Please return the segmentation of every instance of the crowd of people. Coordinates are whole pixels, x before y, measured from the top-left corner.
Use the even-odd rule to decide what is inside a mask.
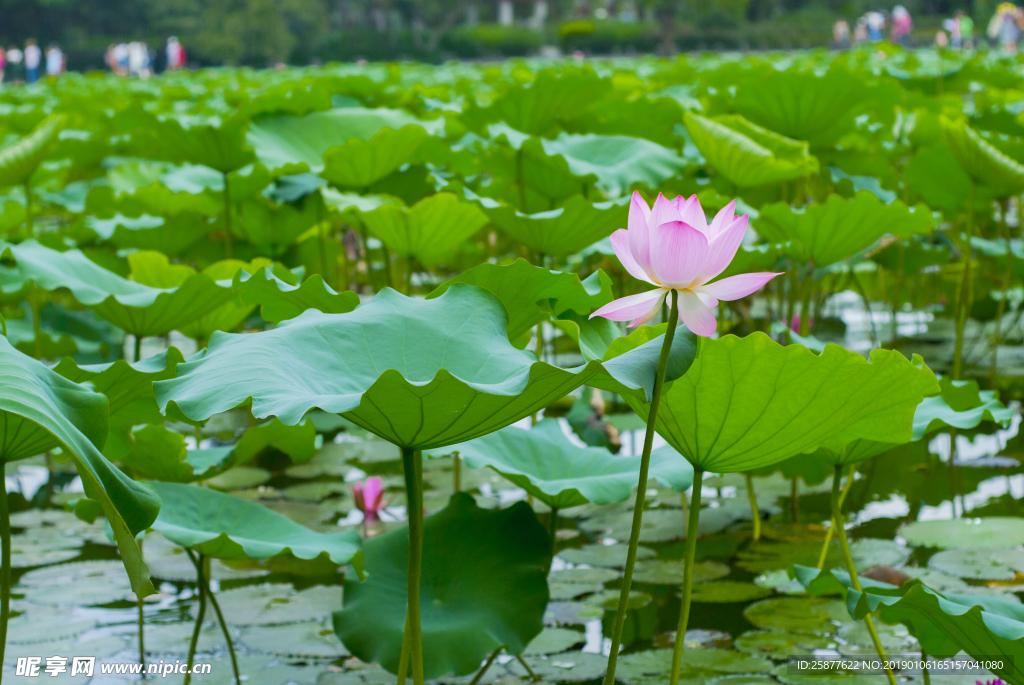
[[[64,53],[56,43],[51,43],[44,52],[34,39],[27,39],[23,49],[13,45],[5,49],[0,45],[0,85],[4,82],[5,78],[10,81],[23,81],[30,84],[36,82],[43,73],[52,76],[56,76],[66,70],[66,62]]]
[[[13,82],[34,83],[44,76],[58,76],[67,69],[66,56],[58,44],[50,43],[44,52],[35,39],[27,39],[23,47],[12,45],[6,48],[0,45],[0,85]],[[162,55],[155,55],[144,42],[138,41],[109,45],[104,57],[108,68],[116,75],[146,78],[153,74],[156,66],[168,70],[177,70],[186,67],[186,56],[184,47],[176,37],[172,36],[167,41]]]
[[[891,12],[873,10],[866,13],[857,20],[852,31],[846,19],[839,19],[833,26],[833,37],[837,46],[846,47],[852,44],[883,41],[888,31],[888,39],[895,44],[909,45],[913,21],[909,11],[903,5],[896,5]],[[1016,51],[1016,43],[1024,26],[1024,13],[1011,3],[1006,2],[999,6],[988,28],[988,36],[999,42],[1005,51],[1010,46]],[[958,10],[953,16],[945,19],[935,38],[936,47],[973,50],[974,23],[970,16]]]

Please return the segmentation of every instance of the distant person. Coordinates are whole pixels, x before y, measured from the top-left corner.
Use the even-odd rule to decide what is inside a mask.
[[[865,14],[869,40],[872,42],[881,42],[886,22],[884,15],[881,12],[874,10]]]
[[[947,49],[949,45],[949,39],[947,35],[946,31],[940,29],[936,34],[935,39],[935,45],[937,49],[943,50]]]
[[[129,72],[129,56],[128,45],[124,43],[119,43],[113,46],[112,53],[112,72],[119,76],[127,76]]]
[[[951,45],[953,49],[957,50],[961,49],[963,44],[962,35],[962,28],[957,16],[945,19],[942,24],[944,32],[948,32],[949,36],[947,44]]]
[[[866,17],[860,17],[855,26],[853,37],[855,44],[866,42],[868,40],[869,36]]]
[[[6,53],[3,47],[0,45],[0,85],[2,85],[4,78],[6,67]]]
[[[23,51],[16,46],[10,46],[6,52],[7,67],[6,72],[7,79],[11,82],[15,82],[23,80],[23,75],[21,71],[23,68]]]
[[[145,79],[149,77],[151,72],[148,48],[145,43],[138,41],[134,41],[128,45],[128,71],[130,75],[140,78]]]
[[[1016,53],[1021,30],[1020,10],[1012,3],[1006,2],[999,5],[988,26],[987,33],[990,38],[997,40],[1004,53],[1009,54]]]
[[[186,60],[184,48],[177,37],[172,36],[167,40],[166,51],[167,69],[172,71],[184,68]]]
[[[902,5],[897,5],[893,9],[891,17],[892,19],[891,38],[893,43],[897,44],[906,45],[913,25],[911,16],[908,10]]]
[[[962,11],[957,11],[955,17],[961,36],[962,47],[966,50],[973,50],[973,36],[974,26],[973,19]]]
[[[55,43],[51,43],[48,47],[46,53],[45,69],[48,76],[59,76],[65,69],[65,61],[64,54],[60,47]]]
[[[26,83],[31,84],[35,83],[38,79],[39,75],[39,69],[42,57],[42,52],[34,39],[27,39],[24,51],[24,59]]]
[[[848,47],[850,40],[850,28],[848,23],[845,18],[841,18],[836,21],[833,27],[833,36],[834,42],[839,48]]]

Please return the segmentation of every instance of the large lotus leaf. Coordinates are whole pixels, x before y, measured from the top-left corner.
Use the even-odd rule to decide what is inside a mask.
[[[661,342],[657,339],[609,361],[566,370],[538,361],[532,353],[515,349],[506,338],[507,314],[498,299],[482,289],[458,283],[436,300],[414,300],[387,288],[349,314],[322,314],[311,310],[266,332],[245,335],[215,334],[201,359],[179,366],[179,378],[154,384],[161,409],[173,406],[195,421],[251,401],[254,417],[278,416],[285,424],[294,425],[313,407],[338,414],[394,444],[411,449],[428,449],[466,441],[509,425],[600,374],[616,380],[619,392],[650,395]],[[675,372],[683,373],[696,352],[691,335],[681,331],[673,346]]]
[[[150,482],[149,486],[158,494],[163,502],[160,513],[152,527],[176,544],[193,550],[207,557],[230,560],[266,559],[287,553],[301,560],[311,560],[322,556],[337,565],[350,564],[357,574],[363,575],[363,557],[357,532],[318,533],[298,524],[286,517],[261,505],[208,488],[177,483]]]
[[[62,121],[61,117],[52,117],[40,123],[31,133],[0,150],[0,187],[19,185],[28,182],[46,156],[61,126]]]
[[[157,406],[152,382],[174,377],[177,364],[183,361],[181,353],[173,347],[166,351],[132,364],[122,360],[107,364],[79,366],[72,358],[66,357],[54,368],[55,372],[76,383],[89,383],[98,392],[107,396],[109,411],[110,433],[102,447],[105,455],[111,459],[118,459],[131,448],[129,433],[134,425],[162,423],[164,419]]]
[[[84,222],[84,226],[99,238],[110,242],[118,248],[132,248],[157,251],[169,255],[175,255],[198,242],[215,228],[215,224],[208,217],[192,212],[165,217],[143,214],[136,217],[128,217],[119,213],[106,220],[96,217],[87,217]]]
[[[471,468],[490,467],[550,506],[563,508],[590,503],[602,505],[627,500],[639,477],[640,457],[614,457],[605,448],[579,447],[564,434],[558,420],[545,419],[529,430],[511,426],[465,443],[430,451],[431,457],[457,452]],[[652,453],[648,476],[679,492],[687,490],[692,483],[693,467],[668,445]]]
[[[185,483],[213,476],[230,460],[234,447],[217,447],[206,449],[188,450],[183,435],[158,424],[151,424],[132,432],[132,447],[120,460],[123,466],[129,468],[134,477],[165,482]]]
[[[1024,167],[983,139],[963,121],[951,121],[943,118],[942,125],[945,139],[963,170],[977,183],[990,186],[998,191],[1002,196],[1009,197],[1024,190]]]
[[[845,68],[836,66],[820,75],[808,70],[789,69],[773,70],[737,84],[731,106],[734,110],[756,124],[794,139],[806,140],[815,148],[832,144],[840,137],[853,129],[853,114],[871,98],[871,88]]]
[[[760,332],[741,338],[730,336],[702,342],[700,354],[687,373],[664,390],[657,431],[695,466],[710,472],[745,472],[823,447],[838,451],[857,438],[897,443],[910,441],[914,411],[924,397],[940,391],[934,375],[917,357],[913,363],[896,351],[872,350],[870,361],[837,345],[827,345],[820,356],[799,345],[781,346]],[[646,420],[649,405],[626,395],[625,400]]]
[[[820,169],[818,159],[809,154],[807,143],[791,139],[758,126],[737,115],[725,115],[710,119],[687,111],[685,115],[685,123],[694,143],[713,168],[737,186],[746,187],[769,185],[792,180],[817,173]]]
[[[293,426],[288,426],[275,419],[264,424],[250,428],[242,435],[234,449],[236,465],[251,462],[259,453],[268,448],[273,448],[289,456],[294,464],[307,462],[314,457],[322,444],[322,438],[318,436],[312,420],[308,419]]]
[[[481,128],[484,122],[504,121],[515,130],[538,136],[554,136],[559,132],[564,121],[572,119],[585,110],[592,107],[613,89],[611,79],[602,79],[589,68],[579,69],[543,69],[527,84],[513,86],[487,107],[468,107],[463,117],[470,126]]]
[[[481,510],[469,495],[457,492],[444,510],[425,519],[423,530],[423,553],[420,589],[424,676],[430,680],[449,673],[460,675],[475,672],[489,653],[504,645],[510,654],[520,654],[542,628],[542,619],[549,597],[546,577],[550,561],[550,539],[531,509],[523,502],[495,511]],[[350,651],[366,663],[377,662],[392,673],[397,671],[406,620],[407,561],[409,553],[409,531],[404,527],[367,540],[363,550],[370,573],[366,582],[359,582],[352,572],[346,573],[343,610],[334,614],[334,631]]]
[[[368,230],[397,254],[417,260],[426,267],[432,267],[453,257],[462,244],[488,223],[488,218],[475,204],[459,200],[455,194],[443,192],[423,199],[410,208],[387,205],[361,215],[362,220]]]
[[[609,197],[616,197],[624,194],[637,182],[655,190],[665,181],[679,174],[686,164],[685,159],[675,151],[642,138],[620,135],[574,134],[562,133],[554,140],[541,139],[543,150],[549,155],[560,155],[565,158],[571,173],[581,177],[592,175],[597,178],[597,187]]]
[[[421,121],[403,110],[381,108],[375,109],[352,107],[312,113],[302,117],[286,116],[260,119],[251,125],[247,134],[247,143],[252,146],[261,164],[277,176],[307,172],[319,173],[324,167],[324,155],[330,148],[344,144],[353,139],[368,141],[384,128],[397,130],[409,125],[418,125],[432,132],[438,132],[443,126],[443,120],[436,122]]]
[[[503,123],[488,126],[488,132],[497,143],[485,146],[481,141],[473,141],[481,147],[480,167],[489,171],[494,180],[489,185],[481,189],[487,196],[513,204],[522,212],[550,210],[569,198],[580,193],[586,194],[598,178],[589,172],[578,174],[573,171],[562,154],[546,152],[543,139],[528,136],[512,129]],[[455,150],[462,152],[476,147],[465,143],[458,143]]]
[[[260,255],[276,258],[283,254],[300,236],[325,218],[326,209],[318,193],[308,196],[298,205],[273,203],[261,197],[250,200],[242,204],[237,220],[237,233],[257,249]]]
[[[98,502],[112,529],[134,591],[141,597],[155,592],[135,540],[135,535],[151,525],[160,507],[159,499],[143,487],[129,479],[99,452],[108,431],[107,399],[101,394],[66,379],[39,362],[15,350],[5,338],[0,337],[0,410],[3,414],[2,461],[7,462],[26,458],[59,447],[74,463],[88,498]]]
[[[329,149],[324,155],[324,168],[319,174],[337,187],[363,190],[397,170],[403,165],[413,160],[416,152],[430,134],[419,125],[409,125],[397,130],[383,129],[368,140],[353,139],[340,146]]]
[[[940,593],[913,579],[899,587],[861,577],[862,592],[852,588],[849,574],[837,570],[828,571],[796,565],[790,569],[790,575],[795,578],[813,594],[830,594],[838,592],[844,596],[851,616],[859,620],[875,610],[884,622],[890,624],[902,623],[920,644],[922,651],[932,657],[949,658],[962,651],[979,660],[1001,662],[1004,668],[992,669],[993,673],[1012,685],[1021,685],[1024,681],[1024,609],[1019,602],[984,595]]]
[[[131,334],[144,337],[166,334],[193,321],[232,299],[230,284],[220,285],[204,274],[194,274],[175,288],[156,288],[126,279],[96,264],[77,249],[59,253],[30,239],[16,245],[3,244],[3,253],[15,260],[24,278],[43,290],[50,291],[66,288],[82,304],[90,307],[105,319]]]
[[[143,134],[139,143],[147,157],[206,166],[224,174],[243,168],[257,159],[246,141],[247,118],[239,116],[223,118],[217,116],[205,117],[183,116],[163,115],[147,115],[145,125],[139,129]]]
[[[456,283],[465,283],[485,289],[495,295],[503,304],[508,315],[508,338],[515,342],[543,320],[573,312],[584,317],[612,300],[610,279],[600,269],[582,282],[576,274],[551,271],[520,259],[509,265],[481,264],[439,285],[426,299],[432,299],[441,295]]]
[[[280,278],[269,267],[255,271],[252,275],[243,268],[235,274],[233,286],[244,304],[260,306],[260,313],[264,320],[275,324],[295,317],[309,309],[315,309],[324,313],[344,313],[352,311],[359,303],[358,295],[351,291],[336,292],[325,283],[319,273],[312,276],[299,285],[286,282]]]
[[[984,421],[990,421],[1008,428],[1016,410],[1005,406],[995,397],[995,391],[980,391],[977,380],[953,381],[947,376],[939,380],[940,394],[924,398],[914,412],[912,441],[922,440],[930,434],[947,427],[954,427],[962,430],[975,428]],[[822,448],[815,453],[816,457],[833,466],[844,465],[860,462],[883,453],[896,446],[891,442],[860,439],[853,441],[840,450]]]
[[[800,263],[813,262],[814,268],[822,268],[847,258],[868,247],[884,235],[889,234],[905,239],[911,235],[929,233],[934,227],[934,219],[924,204],[910,209],[899,200],[887,205],[867,191],[862,191],[850,200],[837,195],[831,195],[826,202],[812,204],[800,209],[791,208],[787,203],[775,203],[762,207],[755,227],[760,234],[773,243],[789,243],[782,251]]]
[[[496,226],[504,232],[536,253],[554,257],[563,257],[577,252],[608,236],[623,225],[623,211],[629,200],[625,198],[604,202],[593,203],[578,194],[569,199],[563,206],[553,210],[532,214],[524,214],[513,207],[484,197],[479,199],[480,205]]]
[[[943,520],[914,521],[900,527],[897,533],[911,545],[944,549],[977,548],[997,548],[1010,549],[1024,545],[1024,523],[1020,518],[1010,517],[988,516],[984,518],[974,518]]]

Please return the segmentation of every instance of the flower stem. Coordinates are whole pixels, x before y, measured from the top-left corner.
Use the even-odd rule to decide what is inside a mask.
[[[850,577],[853,588],[859,592],[863,590],[850,552],[843,522],[842,507],[840,499],[840,485],[842,466],[836,466],[833,478],[832,496],[831,500],[832,504],[833,526],[838,533],[843,559]],[[886,660],[886,655],[870,614],[864,616],[866,626],[879,656],[884,663]],[[897,685],[896,677],[886,663],[886,674],[890,685]]]
[[[144,601],[142,597],[138,595],[137,600],[137,609],[138,615],[137,619],[138,625],[139,662],[142,667],[142,673],[145,674],[145,659],[144,636]],[[140,538],[138,542],[139,547],[140,557],[143,557],[143,538]]]
[[[670,678],[670,685],[678,685],[682,654],[685,642],[685,634],[688,626],[692,592],[693,570],[695,559],[695,550],[698,533],[702,486],[703,470],[695,467],[694,472],[693,488],[688,519],[684,566],[684,575],[680,613],[673,650]]]
[[[9,505],[5,479],[0,478],[0,544],[3,548],[0,552],[0,663],[3,662],[9,616],[9,611],[11,588],[11,529],[9,517]]]
[[[225,259],[233,259],[232,215],[232,210],[230,190],[229,174],[224,172],[223,176],[224,188],[223,192],[224,216],[225,248]]]
[[[1002,233],[1007,249],[1007,261],[1006,270],[1001,285],[1003,293],[998,305],[995,320],[995,328],[993,334],[992,353],[990,371],[990,388],[995,389],[997,384],[998,372],[998,348],[1002,341],[1002,320],[1004,316],[1007,299],[1007,291],[1012,283],[1013,273],[1013,261],[1014,257],[1011,243],[1012,233],[1007,221],[1007,214],[1009,207],[1009,199],[1002,204],[1001,220]]]
[[[668,361],[678,319],[678,292],[674,290],[670,292],[672,301],[670,314],[657,368],[648,417],[633,516],[630,539],[622,584],[611,636],[611,648],[604,685],[614,685],[616,666],[636,558],[646,494],[649,466],[657,418]]]
[[[752,539],[753,543],[759,541],[761,533],[761,520],[751,473],[747,472],[745,476],[749,501],[751,506],[753,530]]]
[[[964,330],[971,306],[973,297],[973,290],[971,282],[971,257],[972,247],[974,202],[976,185],[972,178],[970,186],[967,214],[967,235],[964,247],[962,276],[957,296],[957,308],[956,331],[952,372],[952,380],[960,380],[961,376],[963,339]]]
[[[553,557],[556,552],[557,540],[556,534],[557,532],[558,507],[552,506],[550,512],[549,531],[551,539],[551,553]]]
[[[193,664],[198,641],[204,620],[206,608],[206,593],[203,588],[204,586],[202,564],[193,560],[197,570],[197,581],[199,598],[200,604],[195,626],[190,643],[187,662],[187,669],[184,681],[184,685],[188,685],[190,681]]]
[[[231,659],[236,685],[241,685],[240,673],[235,652],[230,634],[230,632],[218,603],[209,585],[209,580],[211,575],[210,570],[209,558],[199,554],[198,563],[194,558],[192,562],[197,564],[197,571],[199,571],[199,578],[202,585],[202,590],[206,595],[214,609],[216,615],[223,632]]]
[[[409,533],[408,587],[407,592],[408,607],[407,612],[408,621],[406,633],[409,641],[411,669],[414,685],[423,685],[424,679],[420,608],[420,576],[422,561],[423,529],[422,468],[422,455],[420,451],[402,447],[403,466],[407,493],[407,513]]]
[[[835,525],[833,521],[833,525],[827,530],[826,535],[818,561],[817,568],[822,569],[826,561],[828,550],[830,546],[835,529]],[[852,466],[846,483],[843,487],[839,499],[839,506],[841,508],[850,489],[854,480],[855,467]]]
[[[405,625],[397,675],[397,685],[405,685],[407,679],[409,666],[409,641],[408,637],[409,629],[409,619],[407,610]]]

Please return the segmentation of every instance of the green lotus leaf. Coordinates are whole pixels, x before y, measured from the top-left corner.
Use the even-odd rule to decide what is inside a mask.
[[[217,116],[203,117],[146,114],[145,125],[137,130],[144,132],[137,143],[150,158],[163,159],[178,163],[182,162],[205,166],[224,174],[241,169],[257,159],[246,141],[247,118],[239,116],[223,118]]]
[[[308,309],[312,309],[331,314],[351,312],[359,303],[358,295],[351,291],[336,292],[327,285],[319,274],[314,275],[307,279],[300,285],[289,284],[280,278],[269,268],[256,270],[251,276],[247,270],[242,269],[235,273],[233,287],[238,292],[242,302],[249,305],[260,305],[260,315],[268,322],[276,323],[296,317]]]
[[[428,680],[450,673],[461,675],[476,672],[487,655],[503,644],[510,654],[520,654],[542,630],[542,619],[548,600],[547,573],[550,556],[550,539],[531,509],[524,502],[496,511],[481,510],[466,493],[456,493],[446,508],[424,520],[421,591],[424,675]],[[403,527],[365,541],[363,551],[371,573],[365,582],[359,582],[353,572],[346,573],[343,610],[333,615],[335,632],[348,649],[366,663],[376,662],[396,673],[406,619],[408,531]]]
[[[288,426],[275,419],[264,424],[247,429],[234,448],[235,464],[244,464],[252,461],[259,453],[268,448],[273,448],[288,455],[294,464],[304,463],[313,458],[322,445],[322,439],[318,436],[312,420],[307,419],[293,426]]]
[[[734,110],[754,123],[794,139],[806,140],[815,148],[833,144],[843,135],[854,129],[853,115],[872,99],[872,89],[844,67],[834,66],[821,75],[809,70],[787,69],[783,70],[773,69],[755,79],[747,79],[738,84],[730,104]]]
[[[218,447],[206,449],[188,450],[183,435],[157,424],[151,424],[132,432],[133,443],[129,452],[121,458],[121,463],[130,469],[134,477],[165,482],[185,483],[210,477],[223,468],[232,456],[233,447]]]
[[[2,461],[9,462],[33,456],[58,447],[72,460],[82,481],[86,496],[99,503],[112,529],[133,589],[140,596],[155,593],[134,536],[148,527],[156,517],[160,504],[159,498],[127,477],[100,453],[99,448],[106,439],[108,428],[108,405],[106,396],[68,380],[36,361],[15,350],[5,338],[0,338],[0,406],[4,419]]]
[[[788,138],[751,123],[739,115],[724,115],[711,119],[687,111],[684,121],[695,144],[711,166],[737,186],[748,187],[767,185],[793,180],[819,172],[820,167],[817,158],[809,154],[807,143]]]
[[[600,269],[582,282],[575,274],[553,271],[533,265],[521,258],[509,265],[481,264],[439,285],[426,299],[432,299],[441,295],[456,283],[465,283],[482,288],[495,295],[503,304],[508,315],[507,337],[513,341],[519,340],[539,323],[549,319],[552,315],[561,317],[573,312],[583,317],[612,300],[610,279]]]
[[[251,124],[246,137],[247,143],[252,146],[260,163],[277,176],[307,172],[318,173],[324,169],[324,154],[330,149],[353,139],[367,142],[383,129],[398,130],[410,125],[418,125],[433,133],[439,133],[443,126],[443,120],[436,122],[421,121],[403,110],[380,108],[347,107],[314,113],[299,117],[289,116],[263,118]]]
[[[162,410],[173,406],[195,421],[251,401],[254,417],[278,416],[284,424],[294,425],[312,408],[336,413],[398,446],[423,450],[466,441],[509,425],[601,374],[617,382],[619,392],[649,395],[661,342],[657,339],[611,361],[566,370],[540,362],[531,353],[517,350],[507,341],[507,314],[499,301],[483,289],[459,283],[434,300],[418,301],[387,288],[349,314],[323,314],[311,310],[266,332],[245,335],[215,334],[201,359],[179,367],[179,378],[154,384]],[[672,353],[683,370],[696,353],[691,335],[677,334]]]
[[[38,124],[31,133],[0,149],[0,187],[26,184],[46,157],[62,125],[62,117],[51,117]]]
[[[483,197],[478,200],[483,210],[498,228],[534,252],[551,257],[562,257],[573,254],[611,234],[624,223],[624,211],[629,201],[628,197],[605,202],[592,203],[582,196],[578,195],[572,197],[559,208],[534,214],[525,214],[508,205]]]
[[[917,358],[913,363],[895,351],[873,350],[870,361],[837,345],[828,345],[819,357],[798,344],[782,347],[760,332],[741,339],[733,336],[703,341],[700,354],[687,373],[664,390],[657,426],[663,438],[697,467],[710,472],[741,472],[766,466],[824,446],[838,451],[857,438],[897,443],[908,441],[913,437],[913,412],[922,399],[939,391],[934,374]],[[645,420],[650,406],[627,394],[624,399]]]
[[[962,651],[977,659],[989,661],[994,657],[1011,657],[1004,660],[1002,669],[993,669],[992,673],[1013,685],[1024,683],[1024,632],[1024,607],[1020,603],[997,597],[936,592],[914,579],[899,587],[860,577],[861,592],[851,586],[850,576],[842,571],[827,571],[801,566],[793,566],[789,573],[813,594],[838,593],[844,595],[850,615],[859,621],[870,612],[877,612],[882,621],[889,624],[902,623],[918,641],[923,651],[932,657],[949,658]]]
[[[794,209],[785,203],[774,203],[761,208],[759,218],[755,223],[756,230],[769,241],[785,245],[783,252],[799,263],[812,262],[815,268],[822,268],[852,256],[869,247],[883,236],[889,234],[905,239],[911,235],[928,233],[934,229],[935,221],[925,205],[910,208],[898,201],[887,205],[867,191],[862,191],[850,200],[837,195],[830,195],[827,201],[809,205],[801,209]]]
[[[594,176],[597,180],[596,185],[607,197],[617,197],[627,193],[634,184],[642,184],[655,190],[664,182],[680,173],[686,165],[685,159],[676,152],[656,143],[640,138],[622,135],[574,134],[563,133],[553,140],[541,139],[544,152],[548,155],[559,155],[564,158],[571,173],[579,177]]]
[[[145,214],[135,217],[127,217],[119,213],[106,220],[93,216],[85,218],[84,227],[96,234],[98,238],[110,242],[118,248],[132,248],[157,251],[169,255],[177,255],[201,240],[214,229],[215,225],[208,217],[191,212],[164,217]]]
[[[639,476],[640,457],[613,457],[606,449],[577,446],[564,434],[558,421],[547,419],[528,430],[511,426],[467,442],[428,452],[432,457],[457,452],[471,468],[490,467],[551,507],[564,508],[590,503],[602,505],[628,500]],[[679,492],[685,492],[692,483],[693,470],[689,463],[667,445],[652,453],[649,474],[660,483]]]
[[[367,140],[352,139],[340,146],[330,148],[324,155],[324,168],[319,174],[337,187],[363,190],[397,170],[403,165],[412,161],[418,148],[431,135],[419,125],[408,125],[397,130],[383,129]]]
[[[1000,151],[990,143],[981,138],[976,132],[963,121],[953,121],[943,118],[942,125],[945,139],[957,161],[972,180],[980,184],[990,186],[998,191],[1004,197],[1012,196],[1024,190],[1024,167]]]
[[[82,304],[90,307],[102,317],[129,333],[142,337],[164,335],[193,321],[231,300],[234,296],[229,284],[221,285],[204,274],[193,274],[176,287],[159,288],[126,279],[105,269],[89,259],[79,250],[57,252],[30,239],[16,245],[3,244],[3,254],[15,260],[24,279],[47,291],[65,288]]]
[[[286,517],[258,504],[207,488],[192,485],[154,481],[148,484],[160,497],[163,502],[160,515],[151,526],[176,544],[212,558],[231,560],[266,559],[285,554],[307,561],[323,557],[338,565],[349,564],[355,574],[363,575],[363,555],[358,534],[354,531],[331,533],[318,533],[295,523]]]
[[[417,260],[426,267],[433,267],[452,258],[462,244],[488,223],[488,218],[475,204],[461,201],[453,193],[443,192],[424,198],[408,209],[390,204],[360,215],[367,229],[394,252],[405,257]]]
[[[979,519],[967,519],[916,521],[903,525],[897,533],[911,545],[946,549],[967,548],[1012,548],[1024,544],[1024,526],[1020,518],[991,516]]]
[[[319,194],[313,194],[304,199],[299,206],[273,203],[261,197],[252,199],[242,204],[238,219],[237,233],[257,249],[259,254],[276,258],[280,256],[307,231],[325,218],[326,210]]]
[[[103,446],[104,454],[111,459],[120,459],[131,447],[129,435],[133,426],[141,424],[161,424],[164,419],[157,406],[152,381],[173,378],[177,364],[185,360],[180,352],[174,347],[133,364],[121,360],[108,364],[79,366],[73,359],[66,357],[53,368],[56,373],[76,383],[89,383],[96,391],[105,395],[108,401],[110,431]]]

